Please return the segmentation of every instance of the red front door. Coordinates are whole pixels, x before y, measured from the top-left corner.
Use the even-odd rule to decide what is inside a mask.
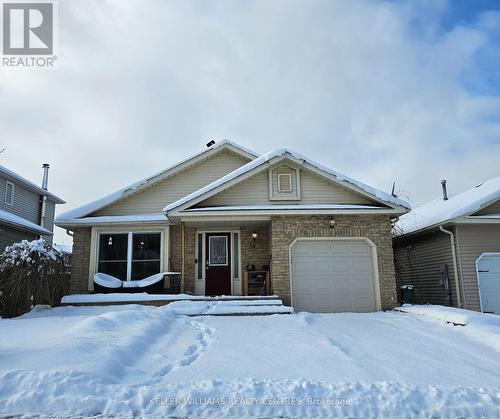
[[[223,295],[231,295],[231,242],[231,233],[206,233],[206,245],[205,276],[205,294],[208,296]]]

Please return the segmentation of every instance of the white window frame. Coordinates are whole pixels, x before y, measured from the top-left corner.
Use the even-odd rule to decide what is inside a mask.
[[[15,186],[15,184],[14,183],[10,181],[6,181],[5,195],[4,198],[5,204],[12,206],[14,205]],[[11,200],[10,202],[7,200],[8,194],[7,195],[8,186],[11,186],[12,190],[11,195]]]
[[[127,251],[127,269],[126,280],[127,282],[132,281],[131,274],[132,276],[132,264],[133,242],[133,234],[160,234],[160,272],[162,271],[163,261],[163,248],[164,236],[163,231],[159,230],[145,231],[106,231],[97,232],[96,260],[96,272],[98,271],[99,261],[99,252],[101,237],[102,235],[119,234],[128,234]]]
[[[292,181],[292,177],[291,174],[287,173],[279,173],[277,174],[278,192],[281,193],[289,193],[293,191]],[[285,177],[289,178],[288,179],[289,188],[287,189],[282,188],[282,183],[281,179]]]

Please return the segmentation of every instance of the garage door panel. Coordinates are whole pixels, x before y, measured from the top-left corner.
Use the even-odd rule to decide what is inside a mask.
[[[482,308],[484,312],[491,312],[495,314],[500,314],[500,254],[495,254],[482,256],[477,262],[478,272],[478,283],[481,300]]]
[[[292,287],[294,307],[299,311],[304,310],[318,312],[368,312],[376,310],[373,265],[371,247],[364,241],[319,241],[298,242],[292,249]]]

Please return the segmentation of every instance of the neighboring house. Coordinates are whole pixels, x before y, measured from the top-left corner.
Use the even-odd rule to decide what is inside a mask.
[[[414,209],[402,217],[396,225],[397,236],[394,240],[395,262],[398,285],[415,284],[416,302],[420,303],[443,304],[475,310],[500,314],[500,176],[462,193],[448,197],[445,180],[442,183],[444,196]]]
[[[78,293],[93,291],[93,275],[98,272],[108,273],[123,280],[136,280],[161,271],[181,271],[181,288],[183,292],[206,295],[239,295],[243,293],[242,282],[246,269],[270,270],[272,292],[299,310],[324,311],[372,311],[390,308],[396,304],[396,288],[392,254],[391,220],[408,211],[409,206],[403,201],[349,178],[293,152],[281,149],[260,156],[229,141],[222,141],[162,172],[58,217],[56,224],[74,232],[71,292]]]
[[[55,209],[55,204],[64,204],[64,201],[47,190],[49,164],[42,165],[44,170],[42,188],[4,167],[0,165],[0,252],[7,246],[25,239],[32,240],[42,237],[50,243],[52,243]]]

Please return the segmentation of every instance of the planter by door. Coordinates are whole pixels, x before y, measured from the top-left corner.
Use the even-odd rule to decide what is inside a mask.
[[[206,245],[205,276],[205,293],[207,296],[222,295],[231,295],[231,242],[231,233],[206,233]]]

